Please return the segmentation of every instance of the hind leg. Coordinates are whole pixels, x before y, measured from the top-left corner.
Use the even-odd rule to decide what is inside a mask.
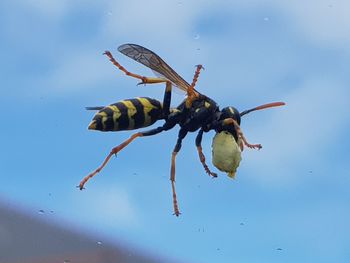
[[[79,187],[80,190],[84,189],[84,185],[85,185],[87,181],[93,177],[103,169],[109,161],[112,156],[117,154],[118,153],[127,146],[134,140],[139,137],[150,136],[160,133],[160,132],[168,130],[174,127],[176,123],[173,123],[169,121],[167,121],[164,125],[157,128],[142,132],[138,132],[134,134],[128,139],[119,145],[113,148],[109,154],[107,156],[101,165],[94,171],[88,175],[80,182]]]
[[[163,104],[163,110],[166,118],[169,114],[171,99],[172,86],[171,82],[166,79],[161,78],[149,77],[142,76],[128,71],[120,64],[114,59],[113,55],[108,51],[103,52],[116,67],[127,75],[137,79],[141,79],[141,82],[137,84],[149,84],[166,83],[166,87],[164,95]]]
[[[116,67],[127,75],[137,79],[140,79],[141,81],[141,82],[137,84],[151,84],[168,82],[168,80],[162,78],[148,77],[143,76],[130,72],[127,70],[120,64],[116,61],[110,51],[105,51],[103,54],[107,56],[109,59]]]
[[[179,151],[180,151],[182,143],[183,138],[187,135],[188,132],[186,130],[182,129],[179,132],[177,142],[174,149],[172,153],[171,164],[171,174],[170,178],[172,187],[173,201],[174,211],[174,215],[178,216],[180,215],[180,211],[179,211],[176,193],[175,184],[175,166],[176,156]]]

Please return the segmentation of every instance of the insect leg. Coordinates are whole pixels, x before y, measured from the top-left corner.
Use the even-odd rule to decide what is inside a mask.
[[[170,178],[172,187],[173,198],[174,214],[174,215],[179,216],[180,214],[177,201],[175,186],[175,162],[177,153],[180,151],[183,138],[186,136],[188,131],[183,129],[180,129],[178,136],[177,142],[174,149],[172,153],[171,164],[171,174]]]
[[[252,148],[255,149],[255,148],[260,149],[262,148],[261,144],[249,144],[244,136],[242,131],[237,121],[232,118],[227,118],[222,121],[222,125],[227,125],[232,124],[235,128],[239,137],[242,139],[243,143],[241,143],[240,146],[242,152],[244,147],[243,142],[248,148]]]
[[[187,94],[188,96],[186,102],[186,106],[189,108],[191,106],[192,102],[195,98],[199,96],[198,92],[196,92],[194,88],[199,76],[200,72],[200,70],[204,67],[201,65],[197,65],[197,68],[193,78],[192,84],[190,86],[187,90]]]
[[[141,82],[137,84],[148,84],[161,83],[168,82],[166,79],[150,77],[147,77],[143,76],[130,72],[127,70],[120,64],[116,61],[110,51],[105,51],[103,54],[107,56],[112,63],[120,70],[122,71],[127,75],[141,80]]]
[[[172,86],[171,82],[166,82],[166,87],[163,100],[163,108],[164,116],[167,118],[170,112],[171,96],[172,88]]]
[[[213,177],[217,177],[217,174],[210,171],[210,170],[205,162],[205,157],[202,151],[201,143],[203,134],[203,129],[200,129],[196,138],[196,145],[200,160],[205,170],[208,175]]]
[[[138,137],[151,136],[170,129],[174,127],[176,123],[168,121],[164,124],[164,125],[154,129],[148,130],[150,131],[139,132],[134,134],[128,139],[119,145],[113,148],[109,154],[107,156],[101,165],[94,171],[88,175],[80,182],[79,187],[80,190],[84,189],[84,186],[87,181],[93,177],[102,170],[109,161],[111,157],[119,152],[128,145],[135,139]]]
[[[195,74],[193,78],[192,85],[191,83],[190,89],[193,89],[189,91],[192,92],[198,79],[200,72],[200,70],[203,68],[204,69],[202,65],[198,64],[200,65],[195,66],[197,67]]]

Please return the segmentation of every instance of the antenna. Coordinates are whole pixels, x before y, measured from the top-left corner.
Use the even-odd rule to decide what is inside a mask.
[[[272,107],[282,106],[286,104],[283,102],[271,102],[273,103],[264,104],[248,110],[246,110],[240,113],[240,116],[242,116],[249,113],[253,111],[260,110]]]

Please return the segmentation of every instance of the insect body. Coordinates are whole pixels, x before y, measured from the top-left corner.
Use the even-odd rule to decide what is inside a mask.
[[[141,46],[133,44],[123,44],[117,50],[129,57],[143,64],[157,73],[162,77],[155,78],[142,76],[128,71],[115,60],[110,52],[107,51],[103,54],[107,55],[112,63],[127,75],[142,81],[138,84],[149,84],[164,83],[166,84],[163,102],[150,98],[139,98],[123,100],[105,107],[88,107],[89,110],[98,110],[89,126],[93,130],[108,131],[131,130],[149,126],[159,120],[165,120],[164,124],[156,128],[140,132],[135,133],[128,139],[113,149],[105,159],[101,166],[87,176],[80,182],[79,187],[82,190],[87,181],[101,171],[113,155],[119,152],[136,138],[141,137],[154,135],[172,128],[178,124],[180,127],[176,144],[172,153],[170,178],[172,186],[174,213],[177,217],[180,214],[177,202],[175,187],[175,162],[177,153],[181,150],[182,141],[188,132],[193,132],[199,130],[196,139],[196,145],[200,160],[207,174],[213,177],[218,177],[215,173],[211,172],[205,161],[205,157],[202,151],[201,144],[203,133],[214,129],[217,133],[225,132],[234,138],[242,152],[244,146],[251,148],[261,149],[261,144],[249,144],[244,136],[240,127],[241,117],[249,112],[266,108],[284,105],[284,102],[276,102],[263,105],[240,113],[235,107],[227,107],[220,110],[215,101],[197,91],[195,87],[202,66],[198,65],[191,84],[188,83],[180,76],[155,53]],[[187,96],[183,102],[176,108],[170,108],[171,100],[171,94],[173,85],[186,92]],[[221,170],[230,172],[232,169],[226,165],[217,164],[217,167]],[[232,153],[238,151],[225,151],[224,147],[231,147],[214,145],[222,153]],[[222,163],[223,156],[219,154],[217,158],[218,163]],[[223,140],[215,140],[219,142]]]
[[[89,126],[89,129],[95,130],[106,131],[114,131],[129,130],[136,129],[149,126],[155,123],[157,120],[164,119],[164,116],[161,102],[157,100],[145,97],[140,98],[129,99],[118,102],[110,105],[106,107],[101,107],[100,111],[95,115],[92,121]]]

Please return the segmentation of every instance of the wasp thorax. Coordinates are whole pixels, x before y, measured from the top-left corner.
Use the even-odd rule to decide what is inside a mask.
[[[234,178],[237,169],[241,160],[241,151],[235,139],[231,133],[226,131],[221,131],[214,136],[212,144],[212,161],[214,166],[221,171],[226,172],[229,177]]]

